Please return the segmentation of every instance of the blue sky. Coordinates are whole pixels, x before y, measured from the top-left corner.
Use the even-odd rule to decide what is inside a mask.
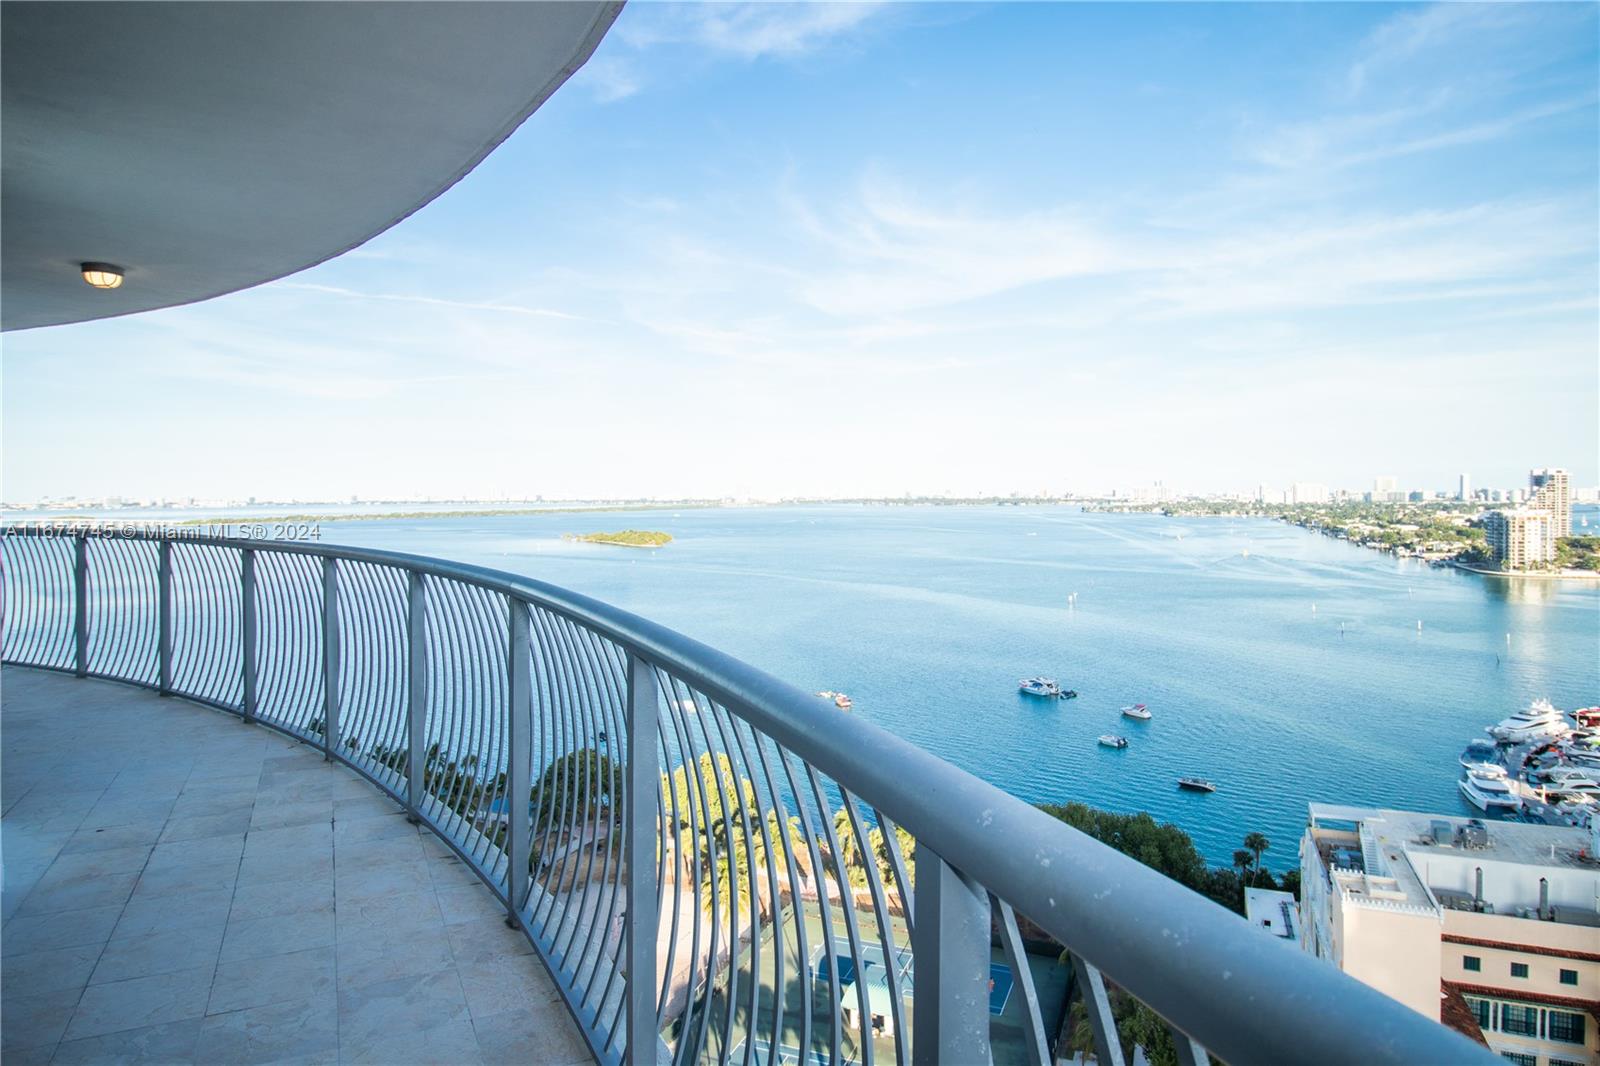
[[[1182,490],[1233,490],[1305,480],[1361,488],[1387,473],[1414,487],[1522,483],[1528,466],[1567,465],[1579,484],[1600,483],[1596,9],[1593,5],[636,5],[628,6],[588,66],[479,168],[429,207],[349,255],[276,283],[195,306],[103,322],[8,334],[4,341],[4,498],[98,495],[292,498],[846,494],[1100,490],[1162,482]]]

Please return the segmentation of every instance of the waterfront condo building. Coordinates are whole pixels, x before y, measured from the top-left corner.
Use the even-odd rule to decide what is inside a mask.
[[[1596,830],[1470,819],[1379,809],[1313,804],[1301,848],[1301,947],[1420,1012],[1461,1031],[1520,1066],[1600,1066],[1600,865]]]
[[[1571,527],[1571,494],[1569,473],[1564,469],[1545,468],[1530,470],[1528,505],[1532,508],[1548,511],[1554,518],[1555,537],[1569,536]]]
[[[1485,537],[1497,564],[1508,569],[1521,569],[1555,561],[1558,532],[1558,520],[1549,510],[1530,508],[1489,511],[1484,520]]]

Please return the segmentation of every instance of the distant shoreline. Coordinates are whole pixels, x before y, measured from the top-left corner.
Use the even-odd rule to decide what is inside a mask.
[[[1524,579],[1554,581],[1600,582],[1600,572],[1564,571],[1559,572],[1537,571],[1511,571],[1483,568],[1453,560],[1449,563],[1454,568],[1467,572],[1504,579]]]

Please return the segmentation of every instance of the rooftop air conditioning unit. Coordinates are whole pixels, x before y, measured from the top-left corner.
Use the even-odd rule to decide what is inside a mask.
[[[1473,819],[1468,821],[1462,832],[1462,843],[1464,847],[1472,849],[1486,849],[1489,844],[1488,828],[1482,820]]]

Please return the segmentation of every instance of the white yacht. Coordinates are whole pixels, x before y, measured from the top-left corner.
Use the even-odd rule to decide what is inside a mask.
[[[1522,743],[1535,740],[1565,736],[1572,728],[1561,713],[1547,699],[1535,700],[1528,708],[1486,729],[1488,734],[1498,740],[1514,743]]]
[[[1132,705],[1122,707],[1120,713],[1125,717],[1140,720],[1151,720],[1152,714],[1144,703],[1137,703]]]
[[[1470,740],[1465,750],[1459,757],[1460,764],[1465,768],[1470,769],[1482,766],[1492,766],[1498,764],[1498,746],[1494,741],[1484,738]]]
[[[1592,777],[1572,777],[1549,783],[1544,787],[1548,793],[1571,797],[1584,796],[1600,799],[1600,781]]]
[[[1040,676],[1024,679],[1019,682],[1019,691],[1024,694],[1043,697],[1059,697],[1061,689],[1058,682],[1054,679]]]
[[[1533,771],[1530,776],[1543,785],[1553,788],[1566,781],[1577,781],[1593,779],[1596,775],[1596,769],[1589,767],[1568,764],[1553,766]]]
[[[1504,770],[1499,768],[1467,770],[1458,783],[1461,792],[1473,805],[1487,812],[1498,810],[1518,810],[1522,805],[1522,799],[1514,792]]]

